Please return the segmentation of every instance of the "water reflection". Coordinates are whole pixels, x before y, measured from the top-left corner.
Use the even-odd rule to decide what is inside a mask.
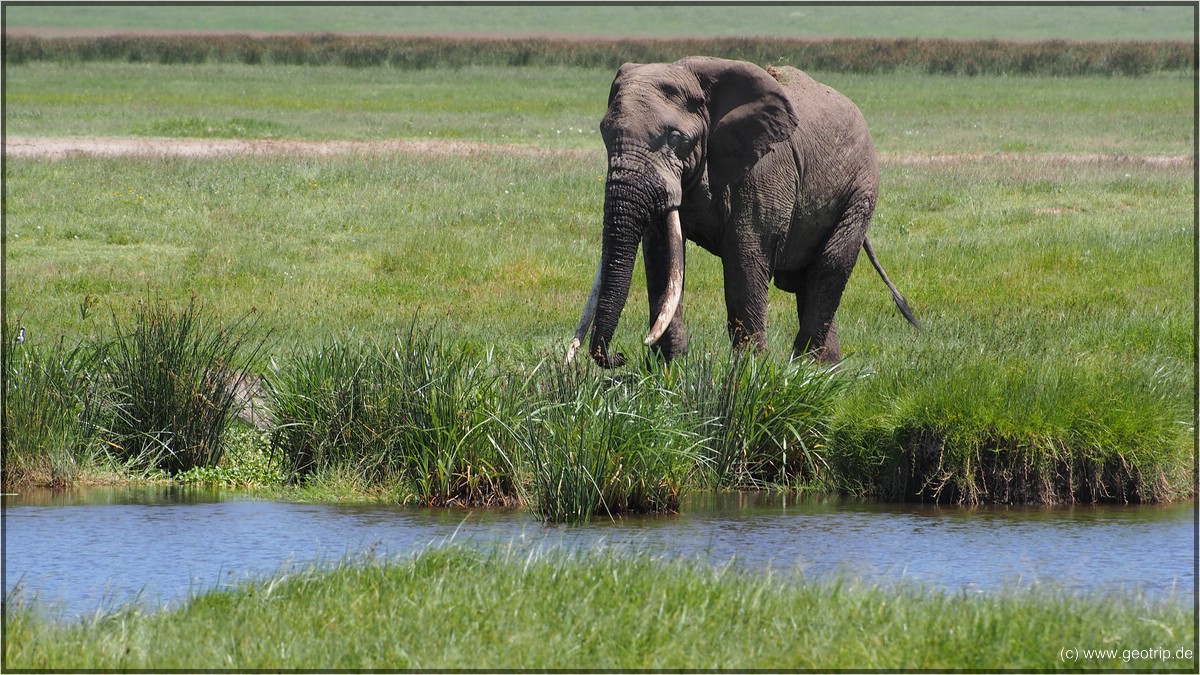
[[[544,526],[523,511],[467,511],[364,505],[296,504],[249,500],[210,490],[158,487],[148,490],[106,489],[5,497],[5,594],[18,586],[72,616],[136,597],[151,606],[182,600],[188,594],[313,562],[331,562],[372,549],[377,555],[403,555],[449,542],[467,545],[616,550],[818,576],[849,575],[875,584],[900,580],[947,589],[979,592],[1044,583],[1074,591],[1098,593],[1133,590],[1157,597],[1195,593],[1195,512],[1192,504],[1163,507],[967,508],[873,504],[834,499],[790,500],[762,494],[693,495],[678,516],[601,521],[582,527]]]

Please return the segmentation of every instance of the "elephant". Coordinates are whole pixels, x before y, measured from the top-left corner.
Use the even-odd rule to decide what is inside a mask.
[[[880,265],[866,233],[878,198],[879,172],[874,144],[862,113],[848,98],[793,67],[761,68],[748,62],[693,55],[670,64],[623,64],[613,81],[600,127],[608,158],[604,197],[601,259],[566,359],[570,362],[591,329],[590,354],[602,368],[620,367],[626,358],[608,349],[628,296],[638,247],[643,249],[651,325],[643,343],[668,362],[688,349],[683,317],[685,238],[721,258],[729,336],[734,348],[765,349],[769,282],[795,295],[799,325],[792,352],[835,364],[842,358],[834,317],[861,247],[890,291],[897,308],[914,327],[921,329],[906,302]]]

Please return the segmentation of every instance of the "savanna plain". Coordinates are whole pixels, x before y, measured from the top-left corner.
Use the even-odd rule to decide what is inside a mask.
[[[918,334],[901,319],[869,265],[855,270],[838,315],[845,360],[836,369],[786,361],[796,323],[792,298],[773,290],[767,354],[729,356],[718,260],[689,247],[686,305],[693,352],[678,364],[635,366],[615,375],[560,363],[598,259],[605,158],[599,134],[611,69],[483,66],[413,70],[272,65],[31,62],[5,66],[5,489],[132,479],[211,483],[276,499],[368,499],[444,506],[518,504],[553,522],[675,508],[686,490],[764,489],[956,503],[1167,502],[1194,497],[1195,306],[1194,81],[1190,72],[1121,77],[811,73],[849,96],[864,111],[882,158],[882,191],[871,234],[882,261],[924,325]],[[915,588],[885,589],[597,554],[522,557],[449,548],[398,560],[360,559],[198,596],[170,612],[123,606],[73,624],[43,618],[34,599],[5,598],[5,668],[364,668],[539,667],[684,668],[1193,667],[1194,659],[1062,661],[1060,646],[1101,642],[1125,645],[1194,645],[1194,611],[1190,601],[1013,593],[969,597]],[[127,424],[143,398],[174,401],[169,379],[147,368],[174,340],[210,355],[197,380],[221,396],[229,376],[255,395],[269,419],[215,419],[164,434]],[[34,149],[49,137],[154,139],[152,152],[104,156],[75,151],[48,158]],[[634,354],[648,318],[638,271],[618,341]],[[171,443],[187,436],[200,451],[192,458]]]

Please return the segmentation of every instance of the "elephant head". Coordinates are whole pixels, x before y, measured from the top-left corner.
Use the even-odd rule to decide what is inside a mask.
[[[611,353],[609,347],[628,296],[638,245],[644,242],[644,258],[650,298],[651,325],[644,344],[672,355],[679,352],[686,341],[678,318],[684,279],[684,237],[679,212],[687,200],[700,200],[739,181],[744,172],[775,144],[788,138],[797,126],[797,114],[780,84],[763,70],[747,63],[693,56],[671,64],[622,65],[614,80],[600,129],[607,151],[608,165],[604,199],[602,253],[595,278],[568,355],[569,360],[593,326],[589,352],[602,367],[618,367],[624,362],[624,355]]]

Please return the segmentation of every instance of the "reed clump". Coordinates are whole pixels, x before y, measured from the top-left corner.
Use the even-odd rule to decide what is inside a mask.
[[[782,362],[747,351],[738,351],[728,358],[707,357],[685,362],[681,385],[685,400],[697,411],[702,422],[704,481],[713,489],[764,489],[776,487],[803,488],[835,482],[825,457],[828,449],[827,428],[831,406],[851,381],[850,376],[841,376],[837,369],[802,360]]]
[[[389,346],[368,342],[340,342],[296,355],[287,365],[274,364],[266,380],[266,394],[275,424],[271,443],[292,480],[300,481],[316,472],[334,469],[349,472],[370,485],[402,484],[401,501],[414,500],[431,505],[484,505],[509,502],[514,496],[513,482],[489,437],[494,420],[489,411],[504,405],[498,401],[497,375],[486,359],[478,360],[434,332],[418,330],[415,323]]]
[[[505,425],[510,433],[512,458],[527,468],[531,483],[525,500],[535,514],[548,521],[582,522],[597,514],[676,512],[692,472],[702,460],[700,449],[704,440],[696,423],[697,411],[687,408],[660,372],[599,377],[582,364],[563,364],[554,358],[542,362],[528,389],[529,395],[519,418]]]
[[[614,69],[627,61],[645,62],[672,61],[697,53],[762,63],[787,62],[809,70],[871,74],[908,70],[930,74],[973,75],[993,74],[1071,76],[1090,75],[1138,76],[1163,71],[1194,71],[1196,53],[1190,41],[1124,41],[1120,42],[971,40],[890,38],[795,39],[767,37],[743,38],[614,39],[476,38],[318,34],[256,36],[167,34],[45,38],[30,36],[7,36],[3,55],[7,63],[114,61],[166,64],[190,64],[210,62],[421,69],[437,67],[498,66],[561,66]]]
[[[144,301],[135,308],[132,325],[126,326],[113,315],[114,336],[105,349],[104,376],[111,389],[111,410],[106,421],[105,440],[109,455],[119,463],[138,470],[157,470],[172,474],[218,465],[224,451],[226,433],[242,406],[237,393],[248,377],[247,363],[252,362],[265,344],[265,338],[254,339],[256,316],[250,313],[224,326],[193,297],[188,305],[178,310],[161,301]]]
[[[542,519],[558,522],[582,522],[596,515],[677,511],[684,492],[696,484],[718,489],[803,488],[837,483],[827,470],[825,421],[844,380],[832,370],[802,362],[781,365],[757,354],[703,355],[639,372],[599,373],[588,363],[563,364],[557,355],[547,356],[530,368],[496,363],[489,355],[473,358],[471,348],[414,325],[391,346],[342,342],[275,364],[267,381],[268,402],[275,422],[271,441],[293,479],[302,482],[329,472],[348,473],[379,489],[400,485],[397,499],[436,505],[484,505],[521,502]]]

